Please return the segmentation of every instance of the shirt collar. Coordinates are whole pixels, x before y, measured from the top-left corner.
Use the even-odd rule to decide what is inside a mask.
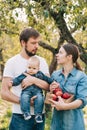
[[[68,74],[72,74],[70,75],[74,76],[76,75],[76,70],[78,70],[74,67],[70,73]],[[60,69],[59,75],[63,74],[63,69],[64,68]]]
[[[70,73],[72,76],[75,76],[77,71],[78,70],[74,67]]]

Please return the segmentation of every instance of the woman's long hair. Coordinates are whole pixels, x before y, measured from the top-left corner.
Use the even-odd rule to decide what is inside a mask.
[[[72,59],[74,64],[76,68],[82,71],[82,69],[80,65],[77,60],[78,60],[78,59],[80,55],[79,50],[77,46],[72,44],[73,43],[67,43],[69,44],[65,44],[61,47],[63,47],[67,54],[68,55],[72,55]]]

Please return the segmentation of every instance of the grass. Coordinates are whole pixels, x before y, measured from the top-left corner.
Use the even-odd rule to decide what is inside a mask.
[[[8,128],[11,116],[11,104],[5,101],[3,101],[0,97],[0,130],[10,130]],[[48,112],[47,116],[46,114],[46,119],[45,130],[50,130],[51,114],[51,112]]]
[[[46,115],[46,121],[45,126],[45,130],[50,130],[51,118],[52,113],[51,112],[47,112],[49,113]]]
[[[0,130],[10,130],[8,128],[11,116],[11,103],[8,102],[1,99],[1,96],[0,99]],[[50,130],[51,114],[53,113],[49,112],[48,113],[46,116],[46,119],[45,130]],[[1,82],[0,81],[0,86],[1,86]],[[1,88],[1,87],[0,87],[0,88]]]
[[[10,121],[11,115],[11,111],[10,106],[6,111],[4,115],[2,116],[0,116],[0,130],[9,130],[8,127]],[[46,121],[45,130],[50,130],[50,126],[51,116],[51,112],[49,112],[47,116],[46,114]]]
[[[9,102],[3,101],[0,99],[0,130],[9,130],[8,127],[11,116],[11,104],[7,103]],[[52,113],[53,112],[48,112],[46,116],[46,119],[45,130],[50,130],[51,117]],[[85,124],[86,130],[87,130],[87,106],[83,109],[84,113]],[[2,113],[1,110],[1,108],[2,109]],[[2,108],[1,107],[2,105]]]
[[[0,99],[0,130],[8,130],[8,125],[10,120],[11,114],[11,106],[10,108],[11,105],[7,102]]]
[[[11,104],[9,102],[3,101],[0,97],[0,130],[9,130],[8,127],[10,121],[11,115]],[[49,111],[46,116],[46,119],[45,130],[50,130],[51,117],[52,113],[52,112]],[[84,114],[85,126],[86,129],[84,130],[87,130],[87,105],[83,110]]]
[[[87,106],[83,109],[84,115],[85,127],[86,130],[87,130]]]
[[[11,111],[9,110],[7,110],[6,114],[1,118],[0,119],[0,130],[8,130],[8,126],[10,119],[11,115]]]

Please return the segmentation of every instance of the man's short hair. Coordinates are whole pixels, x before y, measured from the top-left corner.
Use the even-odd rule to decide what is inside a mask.
[[[33,28],[27,28],[23,30],[20,35],[20,43],[23,39],[24,42],[26,42],[30,39],[29,38],[33,37],[36,38],[40,36],[39,32]]]

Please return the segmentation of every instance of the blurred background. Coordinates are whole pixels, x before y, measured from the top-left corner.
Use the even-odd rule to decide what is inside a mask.
[[[9,58],[13,56],[19,52],[21,48],[19,40],[19,35],[22,30],[27,27],[32,27],[36,29],[40,32],[41,36],[41,40],[39,48],[37,54],[45,58],[49,66],[50,75],[54,70],[55,70],[59,68],[56,63],[55,55],[58,51],[60,46],[63,44],[68,42],[74,44],[78,46],[80,51],[80,56],[79,61],[82,67],[84,72],[87,73],[87,0],[0,0],[0,87],[1,89],[1,84],[3,71],[4,67],[5,64],[8,59]],[[11,104],[5,101],[3,101],[0,97],[0,130],[8,130],[8,124],[10,119],[11,113]],[[49,105],[46,106],[47,110],[47,112],[46,117],[47,115],[46,122],[46,130],[49,130],[51,117],[51,109]],[[86,115],[87,117],[87,108],[85,107],[83,111],[84,112],[85,122],[87,122]]]

